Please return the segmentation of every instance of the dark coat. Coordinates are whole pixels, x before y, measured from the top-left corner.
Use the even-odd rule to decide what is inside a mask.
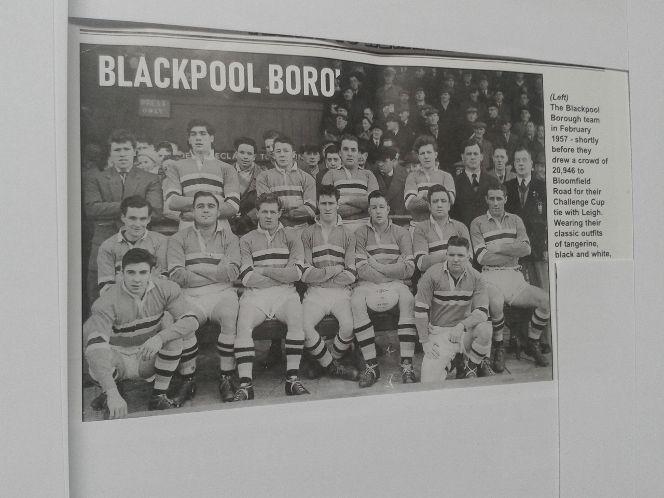
[[[487,192],[491,186],[497,186],[501,184],[494,175],[485,171],[482,171],[479,178],[479,188],[475,193],[470,181],[464,171],[455,177],[456,199],[450,213],[450,217],[462,222],[468,227],[475,218],[487,212],[486,197]]]
[[[547,250],[547,203],[546,186],[545,182],[532,176],[529,186],[525,204],[521,205],[518,186],[518,179],[516,178],[510,180],[505,183],[507,190],[507,200],[505,208],[506,211],[517,215],[523,220],[531,245],[531,254],[528,259],[538,261],[542,260],[542,253]]]

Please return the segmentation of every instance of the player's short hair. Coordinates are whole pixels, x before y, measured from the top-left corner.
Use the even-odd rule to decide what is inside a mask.
[[[318,189],[317,194],[317,202],[321,196],[334,196],[338,203],[340,197],[340,193],[338,189],[334,185],[324,184]]]
[[[169,155],[173,155],[173,148],[170,142],[164,141],[162,142],[161,142],[156,146],[156,150],[164,149],[168,150],[169,154]]]
[[[398,149],[394,147],[380,147],[377,152],[376,157],[376,161],[394,160],[398,157],[399,153]]]
[[[281,133],[273,129],[268,129],[270,130],[265,131],[262,136],[263,140],[266,141],[264,140],[274,139],[280,135],[281,135]]]
[[[278,136],[274,138],[274,143],[273,141],[275,148],[277,143],[285,144],[289,144],[295,152],[296,148],[293,140],[289,137],[285,135],[278,135]]]
[[[429,135],[420,135],[414,142],[412,150],[417,153],[419,153],[419,149],[424,146],[432,145],[435,152],[438,152],[438,145],[435,138]]]
[[[148,217],[152,214],[153,209],[150,203],[144,198],[140,196],[136,195],[125,198],[121,201],[120,206],[120,210],[122,215],[126,215],[129,208],[139,208],[148,207]]]
[[[469,147],[476,146],[480,148],[480,152],[481,154],[481,147],[478,141],[474,139],[470,139],[463,142],[461,150],[465,153],[465,149]]]
[[[123,269],[132,264],[147,263],[151,269],[154,268],[156,263],[155,258],[150,252],[142,248],[133,248],[126,252],[122,259],[121,265]]]
[[[107,141],[109,148],[112,143],[116,143],[121,144],[121,143],[130,142],[133,148],[136,149],[136,139],[134,135],[127,130],[123,129],[117,129],[112,131]]]
[[[279,210],[282,211],[282,203],[280,197],[276,194],[271,192],[263,193],[257,197],[255,206],[257,210],[260,210],[262,204],[266,203],[273,204],[271,203],[277,204]]]
[[[339,147],[335,144],[332,143],[323,148],[324,156],[325,158],[329,154],[339,154]]]
[[[387,199],[384,193],[383,193],[379,190],[373,190],[368,196],[368,202],[369,204],[371,200],[375,198],[380,198],[384,199],[387,203]]]
[[[525,151],[528,155],[528,156],[532,161],[532,154],[530,150],[524,145],[520,145],[516,147],[514,151],[513,156],[515,156],[517,152],[523,152]]]
[[[355,142],[359,149],[359,141],[357,137],[351,134],[343,134],[339,142],[341,144],[344,140],[351,141]]]
[[[456,235],[449,237],[447,244],[449,248],[451,246],[458,247],[462,247],[466,248],[467,251],[470,251],[470,243],[468,239],[464,237]]]
[[[487,189],[487,196],[489,190],[501,190],[506,199],[507,195],[507,187],[506,185],[501,183],[496,179],[494,182],[493,179]]]
[[[236,139],[235,139],[233,143],[233,148],[237,151],[240,145],[248,145],[252,147],[254,151],[254,154],[257,150],[257,148],[255,140],[249,137],[240,137]]]
[[[498,150],[503,150],[508,156],[507,150],[508,149],[504,146],[499,145],[495,147],[494,148],[493,152],[495,153]]]
[[[441,192],[442,192],[446,193],[448,200],[451,204],[452,201],[450,193],[443,185],[439,184],[434,184],[428,189],[427,196],[427,200],[430,204],[431,203],[431,199],[434,193]]]
[[[137,142],[146,143],[152,145],[154,145],[154,141],[152,137],[147,134],[143,133],[139,134],[137,134],[136,139]]]
[[[194,194],[193,199],[192,206],[195,206],[196,204],[197,199],[201,197],[210,197],[214,199],[216,204],[219,209],[220,206],[219,199],[212,193],[208,191],[200,190],[202,191],[198,191]]]
[[[209,135],[214,136],[215,134],[215,130],[213,126],[208,122],[204,120],[200,119],[191,119],[187,124],[187,135],[189,135],[194,127],[204,127]]]

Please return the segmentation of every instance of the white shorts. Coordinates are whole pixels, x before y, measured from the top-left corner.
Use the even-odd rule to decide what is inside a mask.
[[[240,305],[245,302],[256,307],[264,313],[268,319],[273,319],[280,308],[290,299],[295,299],[299,302],[299,295],[293,285],[281,285],[262,289],[246,289],[240,300]]]
[[[505,303],[510,305],[513,301],[528,285],[522,273],[517,269],[495,269],[484,267],[482,273],[482,278],[489,284],[500,290],[504,297]]]
[[[350,310],[350,303],[351,291],[348,287],[340,288],[310,287],[306,292],[303,302],[306,311],[307,304],[313,304],[323,309],[326,315],[331,314],[334,306],[341,302],[345,302]]]
[[[430,358],[425,355],[422,361],[421,372],[421,382],[425,383],[444,382],[447,375],[447,369],[451,366],[451,362],[457,353],[462,353],[467,354],[465,347],[465,335],[471,332],[466,330],[458,342],[454,343],[449,340],[449,328],[445,327],[435,327],[429,330],[429,341],[438,345],[439,357],[436,359]]]
[[[188,297],[190,301],[196,305],[201,309],[208,320],[212,319],[212,314],[215,307],[224,301],[237,303],[237,291],[227,283],[217,283],[200,287],[188,288],[183,288],[183,294]]]
[[[139,374],[139,366],[141,362],[138,356],[138,353],[140,346],[122,347],[111,345],[110,347],[113,357],[112,362],[112,366],[116,368],[118,376],[114,378],[116,381],[128,379],[136,379],[141,378]],[[92,369],[90,369],[89,373],[93,380],[98,382],[99,380],[95,378]]]
[[[379,312],[384,312],[389,310],[398,304],[399,298],[399,292],[405,290],[410,293],[408,288],[402,281],[394,281],[392,282],[378,284],[370,282],[361,282],[354,288],[366,293],[366,298],[367,306],[374,311]]]

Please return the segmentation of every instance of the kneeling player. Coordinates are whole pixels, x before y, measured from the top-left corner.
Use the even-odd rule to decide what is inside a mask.
[[[411,236],[405,228],[393,224],[389,219],[389,206],[383,194],[379,191],[373,191],[369,196],[369,223],[359,227],[355,233],[356,241],[356,258],[359,281],[353,292],[351,300],[355,334],[366,362],[366,368],[360,377],[360,387],[368,387],[375,383],[380,376],[376,354],[374,329],[368,314],[368,307],[377,311],[387,311],[390,307],[388,303],[398,303],[399,309],[398,334],[400,346],[402,382],[407,383],[417,382],[412,362],[417,334],[413,315],[414,297],[403,281],[412,276],[414,269]]]
[[[415,304],[415,321],[424,352],[421,373],[421,382],[442,382],[451,368],[451,361],[458,352],[464,355],[462,377],[477,377],[479,366],[489,353],[491,345],[492,327],[488,320],[488,296],[485,285],[479,273],[469,265],[470,247],[468,239],[458,236],[451,236],[447,243],[447,262],[435,264],[420,278]]]
[[[302,235],[304,250],[304,269],[301,280],[309,285],[303,301],[305,342],[304,346],[326,371],[328,375],[349,380],[358,380],[359,372],[353,367],[346,366],[338,362],[353,338],[353,321],[350,298],[351,292],[349,286],[356,280],[355,257],[355,240],[352,233],[345,228],[337,212],[339,195],[339,191],[331,185],[323,185],[318,192],[318,207],[320,215],[315,224],[306,228]],[[339,323],[339,329],[334,341],[334,347],[331,355],[315,327],[328,314],[334,315]]]
[[[167,256],[169,277],[181,286],[184,294],[204,311],[206,319],[220,326],[220,332],[217,342],[217,349],[220,359],[220,373],[219,390],[223,401],[230,401],[235,393],[231,378],[235,370],[234,347],[238,309],[238,299],[236,290],[232,286],[232,282],[238,278],[240,261],[239,239],[230,230],[228,224],[219,221],[219,200],[212,192],[200,191],[193,196],[193,209],[194,225],[186,227],[175,234],[169,239]],[[194,395],[195,388],[193,374],[184,378],[179,395],[183,400]],[[186,346],[186,358],[194,362],[197,348],[194,336],[194,343]]]
[[[185,342],[195,335],[195,331],[203,320],[202,312],[183,295],[178,285],[166,279],[151,279],[151,273],[155,263],[154,257],[144,249],[132,248],[122,257],[122,281],[114,284],[93,304],[91,317],[84,323],[85,355],[89,364],[91,377],[100,384],[103,391],[101,398],[107,409],[109,418],[120,418],[127,415],[127,403],[118,391],[116,381],[127,379],[155,377],[153,390],[149,403],[149,410],[172,408],[178,405],[166,395],[172,376],[178,366]],[[163,319],[166,311],[176,320],[170,325],[163,328]]]
[[[310,394],[299,380],[298,375],[304,341],[302,305],[293,283],[301,279],[303,264],[303,248],[301,239],[294,230],[286,230],[279,221],[282,207],[278,196],[272,193],[263,193],[257,198],[258,228],[243,236],[240,241],[241,261],[240,278],[246,289],[240,300],[235,347],[235,355],[241,384],[236,391],[232,401],[253,399],[252,369],[255,352],[252,330],[267,319],[275,319],[287,325],[285,348],[287,366],[285,391],[287,395]]]
[[[528,340],[525,352],[535,360],[536,365],[545,367],[549,364],[540,348],[540,336],[550,317],[549,297],[547,292],[526,282],[518,264],[519,258],[530,254],[530,244],[523,222],[519,216],[504,211],[507,198],[505,185],[487,190],[486,200],[489,208],[487,213],[474,219],[471,224],[470,231],[477,263],[482,265],[482,275],[488,284],[493,326],[494,369],[501,372],[504,367],[504,355],[503,336],[504,318],[502,312],[504,302],[514,307],[535,308],[529,325]]]

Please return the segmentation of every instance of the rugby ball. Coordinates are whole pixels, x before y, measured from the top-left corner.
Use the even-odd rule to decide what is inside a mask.
[[[399,297],[398,293],[393,289],[378,287],[367,295],[366,302],[368,307],[372,310],[378,312],[384,312],[388,311],[398,304]]]

